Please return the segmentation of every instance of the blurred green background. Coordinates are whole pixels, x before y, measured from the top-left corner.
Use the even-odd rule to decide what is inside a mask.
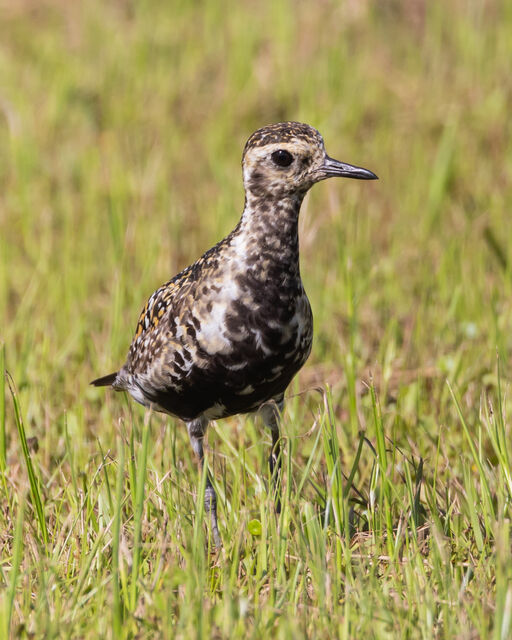
[[[24,0],[0,3],[0,338],[5,344],[6,366],[16,381],[28,435],[39,440],[37,463],[46,492],[46,510],[62,514],[79,509],[57,491],[77,471],[89,476],[100,462],[98,442],[115,456],[119,420],[142,419],[142,412],[110,393],[89,388],[87,382],[122,365],[143,304],[152,291],[229,232],[237,222],[243,206],[240,160],[244,142],[254,129],[274,121],[301,120],[321,130],[329,155],[376,171],[379,182],[330,181],[314,188],[301,212],[301,270],[315,316],[315,339],[311,358],[289,393],[300,393],[284,420],[289,438],[312,429],[323,402],[314,389],[330,387],[343,463],[349,472],[360,429],[372,429],[372,404],[364,382],[372,377],[381,402],[385,433],[409,455],[433,460],[442,451],[439,473],[463,479],[464,435],[446,378],[455,390],[470,429],[479,439],[483,394],[498,397],[497,353],[501,364],[504,389],[508,388],[512,300],[510,263],[512,194],[512,3],[504,1],[267,1],[77,2]],[[9,505],[27,484],[10,403],[6,416]],[[491,567],[473,595],[482,608],[473,620],[454,618],[452,626],[470,635],[494,611]],[[265,436],[243,417],[218,426],[239,452]],[[297,466],[305,468],[313,443],[306,437],[298,443]],[[172,459],[157,447],[149,452],[155,468],[169,469]],[[357,482],[361,489],[369,483],[373,458],[362,459]],[[177,459],[189,456],[185,430],[178,425],[176,439]],[[6,510],[4,526],[9,541],[14,523]],[[65,436],[65,422],[76,458],[70,459]],[[255,469],[260,469],[265,447],[257,450]],[[231,457],[224,442],[213,446]],[[479,442],[493,461],[491,445]],[[319,474],[325,462],[314,459]],[[226,492],[233,479],[228,468]],[[163,430],[169,420],[157,418]]]

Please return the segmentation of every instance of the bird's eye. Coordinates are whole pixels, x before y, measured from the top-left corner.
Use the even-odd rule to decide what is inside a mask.
[[[271,158],[275,164],[282,167],[286,167],[290,165],[293,161],[293,156],[287,151],[283,149],[279,149],[271,154]]]

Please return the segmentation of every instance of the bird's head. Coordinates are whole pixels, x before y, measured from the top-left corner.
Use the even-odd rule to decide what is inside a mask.
[[[332,177],[344,177],[368,180],[377,179],[376,175],[371,171],[332,159],[326,153],[322,136],[317,130],[306,124],[294,122],[285,122],[266,126],[253,133],[245,145],[242,162],[245,190],[254,197],[284,197],[296,194],[302,196],[317,182]]]

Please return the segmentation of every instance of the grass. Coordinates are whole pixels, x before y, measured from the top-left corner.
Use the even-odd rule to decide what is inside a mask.
[[[508,2],[274,2],[70,3],[28,0],[3,7],[0,57],[0,346],[0,366],[11,374],[0,378],[0,630],[4,637],[86,638],[231,637],[509,638],[512,632],[511,500],[512,496],[510,370],[512,300],[510,212],[512,208],[511,102],[512,12]],[[122,364],[142,304],[155,288],[232,229],[243,206],[239,164],[243,142],[257,126],[284,119],[307,121],[322,131],[330,155],[375,170],[380,182],[329,181],[312,190],[301,215],[302,273],[315,315],[315,342],[310,360],[289,390],[283,422],[284,454],[283,510],[276,518],[267,492],[270,437],[257,418],[238,416],[209,430],[208,464],[214,471],[224,549],[218,554],[207,552],[208,534],[197,497],[203,486],[182,423],[148,414],[122,396],[89,387],[88,382]]]

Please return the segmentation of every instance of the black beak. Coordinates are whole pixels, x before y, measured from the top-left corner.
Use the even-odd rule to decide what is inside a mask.
[[[373,180],[378,179],[378,176],[371,171],[360,167],[341,162],[326,156],[321,171],[322,175],[322,179],[332,177],[344,177],[365,180]]]

